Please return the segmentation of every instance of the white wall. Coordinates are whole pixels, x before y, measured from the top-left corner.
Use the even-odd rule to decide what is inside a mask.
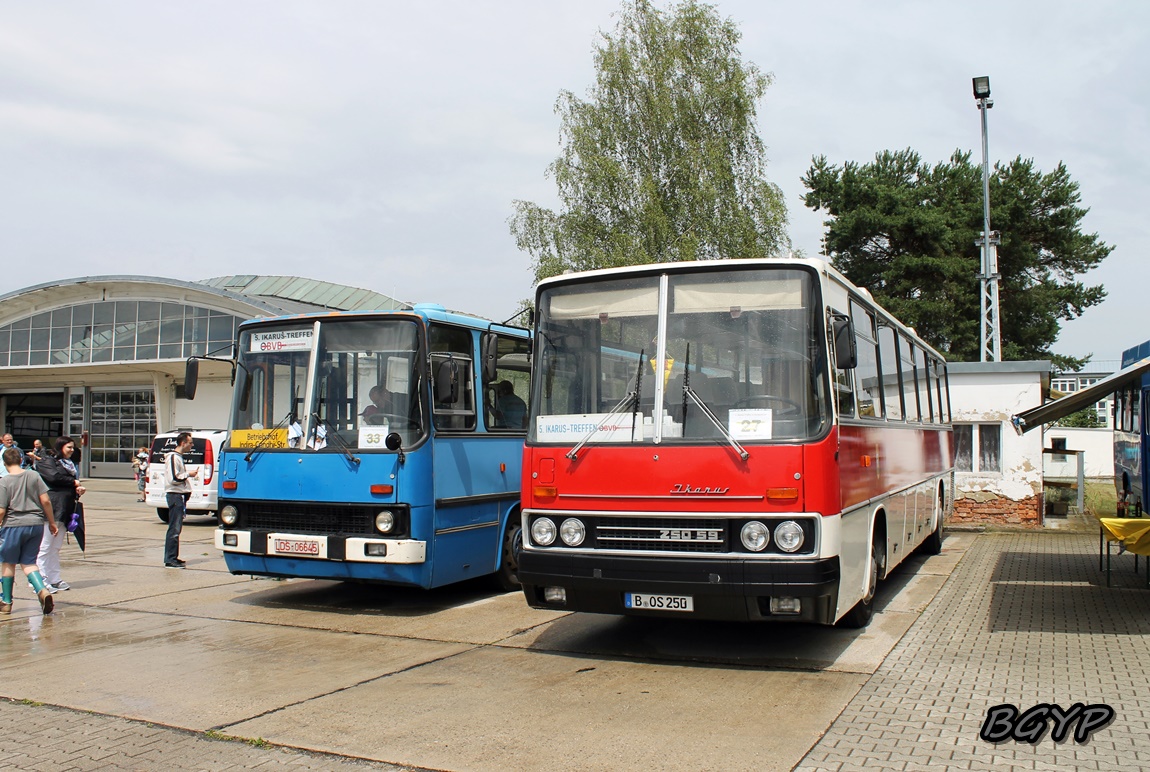
[[[1053,448],[1053,438],[1065,438],[1067,450],[1085,450],[1084,463],[1086,477],[1114,477],[1114,460],[1113,431],[1109,428],[1074,428],[1051,426],[1046,430],[1044,442],[1046,448]],[[1074,454],[1069,454],[1066,462],[1059,462],[1051,455],[1045,455],[1045,473],[1047,477],[1077,478],[1077,462]]]
[[[1043,485],[1042,432],[1035,430],[1019,437],[1011,423],[1012,415],[1042,403],[1042,373],[1040,369],[1017,370],[1010,367],[1038,363],[986,363],[980,372],[949,372],[953,423],[1001,424],[1001,472],[956,472],[957,495],[985,493],[1019,501],[1041,494]],[[977,458],[977,444],[972,452]]]

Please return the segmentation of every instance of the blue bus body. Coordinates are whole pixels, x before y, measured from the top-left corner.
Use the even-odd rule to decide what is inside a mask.
[[[528,393],[529,332],[422,304],[408,311],[307,314],[249,321],[239,328],[237,375],[228,440],[220,462],[220,524],[214,540],[233,574],[347,580],[429,588],[492,574],[507,590],[517,585],[515,560],[519,535],[519,492],[524,428],[511,401]]]
[[[1121,388],[1117,394],[1114,423],[1115,479],[1119,500],[1119,507],[1132,515],[1137,511],[1144,512],[1150,507],[1150,501],[1145,483],[1150,475],[1148,445],[1150,429],[1147,425],[1147,411],[1150,407],[1150,371]],[[1123,352],[1122,359],[1122,370],[1150,357],[1150,340]]]

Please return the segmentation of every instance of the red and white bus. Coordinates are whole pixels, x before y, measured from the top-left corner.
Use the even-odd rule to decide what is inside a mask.
[[[730,620],[797,621],[863,626],[871,620],[876,583],[917,548],[933,554],[941,549],[943,521],[953,502],[953,447],[946,368],[943,357],[827,264],[810,258],[657,264],[548,278],[538,285],[530,419],[523,466],[523,541],[518,572],[528,603],[536,608]]]

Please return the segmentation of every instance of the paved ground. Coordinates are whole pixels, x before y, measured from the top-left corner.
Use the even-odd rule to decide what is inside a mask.
[[[447,592],[376,595],[335,583],[253,581],[228,575],[210,544],[211,524],[194,523],[184,532],[188,572],[158,568],[163,527],[121,485],[107,484],[91,498],[99,525],[86,557],[66,547],[65,575],[77,588],[62,595],[57,615],[40,617],[26,586],[17,590],[18,608],[0,629],[0,767],[14,769],[549,769],[901,769],[1141,769],[1150,766],[1150,655],[1150,595],[1129,554],[1115,558],[1114,588],[1099,571],[1097,535],[1087,527],[1042,534],[953,534],[940,557],[914,560],[884,587],[875,621],[865,633],[812,627],[772,628],[632,620],[532,611],[517,597],[464,588]],[[1005,702],[1025,708],[1046,703],[1109,703],[1117,717],[1084,744],[1051,741],[1048,731],[1037,744],[982,742],[978,735],[988,708]]]
[[[1150,764],[1150,590],[1145,589],[1145,573],[1134,576],[1132,555],[1116,556],[1111,589],[1099,569],[1097,534],[987,534],[979,537],[933,602],[798,768],[803,769],[856,769],[864,766],[891,769],[910,769],[1145,770]],[[1023,710],[1047,702],[1067,708],[1076,703],[1111,705],[1117,716],[1083,745],[1070,740],[1055,744],[1048,730],[1037,744],[1010,741],[991,745],[978,738],[989,707],[1008,702]]]

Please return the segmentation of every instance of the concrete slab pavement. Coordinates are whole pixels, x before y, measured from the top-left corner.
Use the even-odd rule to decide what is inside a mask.
[[[1111,591],[1098,571],[1096,534],[951,534],[941,556],[915,559],[882,587],[875,621],[864,632],[800,626],[719,625],[675,620],[645,620],[533,611],[516,594],[493,594],[473,584],[426,593],[318,582],[253,580],[229,575],[211,544],[212,524],[188,524],[183,542],[192,569],[177,572],[159,567],[164,527],[127,487],[89,493],[92,546],[86,556],[65,551],[65,577],[78,588],[58,595],[60,612],[44,619],[27,591],[15,614],[0,622],[0,696],[0,717],[21,730],[0,735],[0,764],[16,768],[233,769],[319,763],[318,769],[358,763],[374,768],[539,769],[626,769],[644,766],[688,769],[835,768],[1027,768],[1150,764],[1139,749],[1150,713],[1147,639],[1150,595],[1122,562]],[[986,707],[1008,701],[1024,707],[1041,702],[1111,702],[1119,717],[1088,744],[989,745],[977,738]],[[175,673],[183,692],[166,697],[164,676]],[[228,735],[250,738],[250,743],[220,741]]]

